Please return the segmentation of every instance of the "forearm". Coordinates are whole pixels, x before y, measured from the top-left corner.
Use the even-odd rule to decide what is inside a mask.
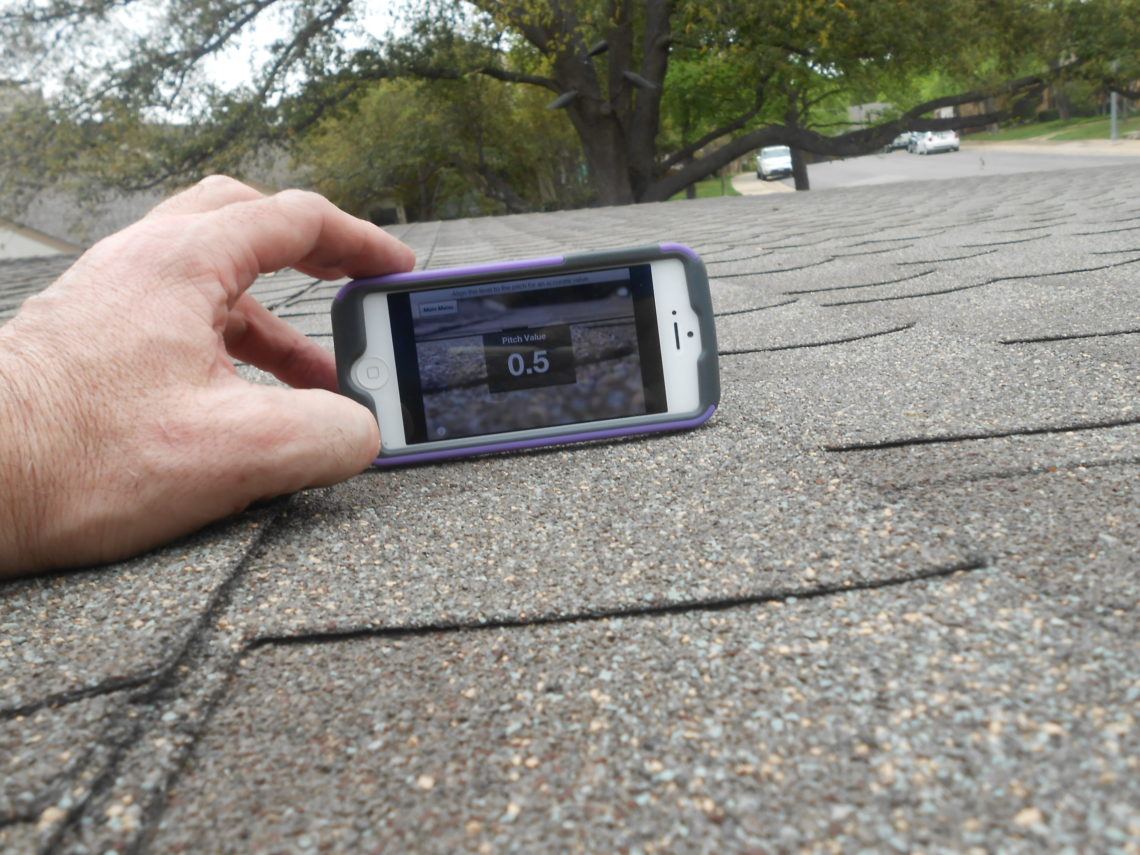
[[[55,326],[43,323],[44,297],[27,302],[20,315],[0,330],[0,507],[0,577],[86,565],[125,556],[130,551],[121,547],[114,530],[116,523],[145,507],[150,497],[136,484],[126,484],[132,464],[119,447],[123,442],[139,444],[130,426],[145,424],[148,419],[122,413],[113,376],[101,376],[93,370],[93,362],[110,366],[115,360],[101,342],[68,326],[66,316],[60,321],[72,334],[60,337]],[[136,456],[160,457],[162,452],[136,446]],[[135,525],[122,524],[117,528],[128,533],[145,527],[136,517]],[[120,473],[118,481],[107,473]]]

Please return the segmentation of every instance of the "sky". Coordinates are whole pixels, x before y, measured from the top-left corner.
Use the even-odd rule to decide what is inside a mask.
[[[156,34],[169,35],[166,14],[167,2],[143,0],[112,11],[106,18],[88,20],[80,27],[47,34],[47,47],[34,53],[0,54],[0,76],[32,83],[46,96],[51,97],[64,92],[64,81],[70,74],[90,83],[96,80],[93,70],[108,61],[122,65],[132,44]],[[273,43],[287,38],[291,33],[289,16],[296,4],[291,0],[279,0],[279,5],[266,9],[223,49],[204,59],[198,68],[206,80],[228,90],[250,85],[270,57],[269,48]],[[354,0],[355,21],[343,26],[349,32],[347,46],[351,48],[364,47],[373,38],[381,38],[398,29],[395,11],[404,5],[397,0]],[[0,13],[9,5],[0,0]]]
[[[258,17],[250,28],[223,51],[209,58],[204,65],[204,71],[211,81],[223,86],[251,83],[256,73],[269,57],[268,46],[288,36],[290,25],[271,9]],[[389,33],[395,24],[392,9],[396,4],[382,0],[357,0],[359,25],[364,33],[378,36]],[[363,36],[350,42],[350,46],[363,46],[367,41]]]

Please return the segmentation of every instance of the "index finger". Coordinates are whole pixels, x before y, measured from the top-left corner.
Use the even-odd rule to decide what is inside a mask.
[[[195,243],[224,253],[239,281],[232,283],[232,300],[260,274],[291,267],[318,278],[331,279],[409,271],[414,266],[415,256],[410,248],[377,226],[347,214],[318,194],[295,190],[288,190],[267,198],[233,203],[202,215],[192,230]]]
[[[227,176],[213,175],[200,180],[195,184],[172,195],[160,203],[146,215],[150,218],[185,215],[208,212],[236,202],[250,201],[264,198],[264,194],[249,185]]]

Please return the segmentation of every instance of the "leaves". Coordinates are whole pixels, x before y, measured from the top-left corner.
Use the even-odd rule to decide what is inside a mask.
[[[575,168],[580,159],[575,138],[559,117],[544,109],[542,92],[504,86],[479,75],[452,82],[404,79],[379,82],[344,106],[339,115],[326,119],[303,141],[297,159],[318,188],[349,211],[370,218],[379,198],[396,197],[413,218],[425,219],[561,207],[579,203],[584,189]]]

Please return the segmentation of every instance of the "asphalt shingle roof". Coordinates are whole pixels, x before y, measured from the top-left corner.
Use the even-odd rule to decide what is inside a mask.
[[[723,406],[705,427],[686,433],[366,473],[343,484],[270,503],[122,565],[0,584],[0,849],[16,852],[581,852],[1140,851],[1140,560],[1140,285],[1140,166],[396,226],[428,268],[671,240],[691,244],[709,264],[721,352]],[[330,346],[328,306],[338,286],[286,272],[261,280],[253,291],[280,315]],[[59,272],[59,261],[0,267],[0,319]]]

